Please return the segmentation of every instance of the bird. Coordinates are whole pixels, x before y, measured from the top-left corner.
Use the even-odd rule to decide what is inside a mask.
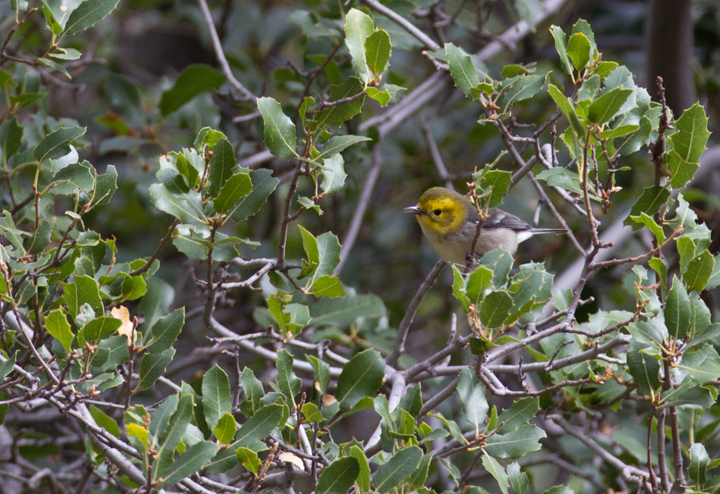
[[[433,187],[424,192],[416,205],[404,208],[404,213],[415,214],[424,234],[437,254],[445,261],[454,264],[465,265],[475,236],[478,220],[477,210],[468,196],[443,187]],[[475,252],[476,256],[480,257],[496,248],[502,248],[514,255],[517,250],[518,244],[538,234],[562,234],[568,231],[564,229],[535,228],[519,218],[498,208],[492,208],[487,211],[488,216],[482,225]]]

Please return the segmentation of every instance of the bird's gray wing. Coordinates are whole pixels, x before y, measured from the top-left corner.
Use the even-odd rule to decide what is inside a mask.
[[[517,231],[524,231],[532,228],[531,226],[519,218],[511,214],[496,208],[494,208],[488,211],[490,217],[483,223],[482,228],[487,229],[505,228]]]

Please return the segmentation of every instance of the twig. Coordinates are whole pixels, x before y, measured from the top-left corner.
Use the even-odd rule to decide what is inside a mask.
[[[446,189],[455,190],[453,186],[451,178],[445,166],[436,142],[430,129],[430,121],[425,121],[422,125],[423,133],[427,142],[434,163],[440,177],[445,183]]]
[[[214,50],[222,71],[230,83],[241,95],[242,99],[250,101],[255,101],[255,96],[236,79],[233,74],[229,64],[225,56],[211,13],[205,0],[198,0],[201,9],[211,38]]]
[[[158,246],[155,251],[152,255],[148,262],[141,267],[128,274],[131,276],[136,276],[146,272],[151,268],[153,263],[158,257],[169,240],[172,236],[172,235],[180,221],[179,219],[175,219],[171,225],[167,233],[161,240]]]
[[[368,206],[383,163],[381,147],[381,143],[376,143],[373,149],[373,162],[362,188],[362,191],[353,215],[349,228],[343,240],[342,248],[340,256],[340,261],[335,269],[334,274],[339,276],[351,252],[360,230],[364,216]]]
[[[648,477],[648,473],[633,466],[626,464],[608,452],[589,437],[586,432],[571,425],[558,415],[549,415],[548,418],[563,429],[567,433],[571,435],[587,446],[587,447],[603,460],[621,472],[624,479],[639,483],[649,491],[651,486],[644,480]]]
[[[434,267],[428,274],[418,289],[409,306],[398,328],[398,331],[392,352],[385,359],[386,365],[393,366],[404,351],[405,344],[408,332],[412,323],[416,312],[425,296],[437,279],[446,264],[444,260],[438,260]]]
[[[663,243],[663,244],[644,254],[634,257],[618,259],[613,259],[606,261],[597,263],[593,263],[589,266],[591,270],[629,263],[637,263],[654,256],[661,251],[661,249],[672,243],[672,241],[682,233],[682,227],[678,227]]]
[[[422,43],[429,49],[433,51],[439,50],[442,48],[419,29],[412,24],[407,20],[387,7],[374,0],[360,0],[366,5],[372,9],[384,15],[404,29]]]

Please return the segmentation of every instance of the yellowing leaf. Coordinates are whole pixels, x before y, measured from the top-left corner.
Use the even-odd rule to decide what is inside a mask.
[[[132,340],[133,326],[134,326],[130,318],[129,312],[127,308],[123,306],[119,306],[111,309],[111,316],[122,321],[122,325],[118,329],[118,333],[127,337],[128,345],[130,345],[134,342]]]
[[[284,452],[279,455],[278,458],[279,460],[284,462],[291,463],[301,470],[304,470],[304,466],[302,461],[299,457],[292,453]]]

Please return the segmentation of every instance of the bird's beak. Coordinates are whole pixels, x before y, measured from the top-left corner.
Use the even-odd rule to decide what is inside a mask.
[[[404,208],[404,212],[413,214],[418,215],[422,214],[422,210],[417,206],[412,206]]]

